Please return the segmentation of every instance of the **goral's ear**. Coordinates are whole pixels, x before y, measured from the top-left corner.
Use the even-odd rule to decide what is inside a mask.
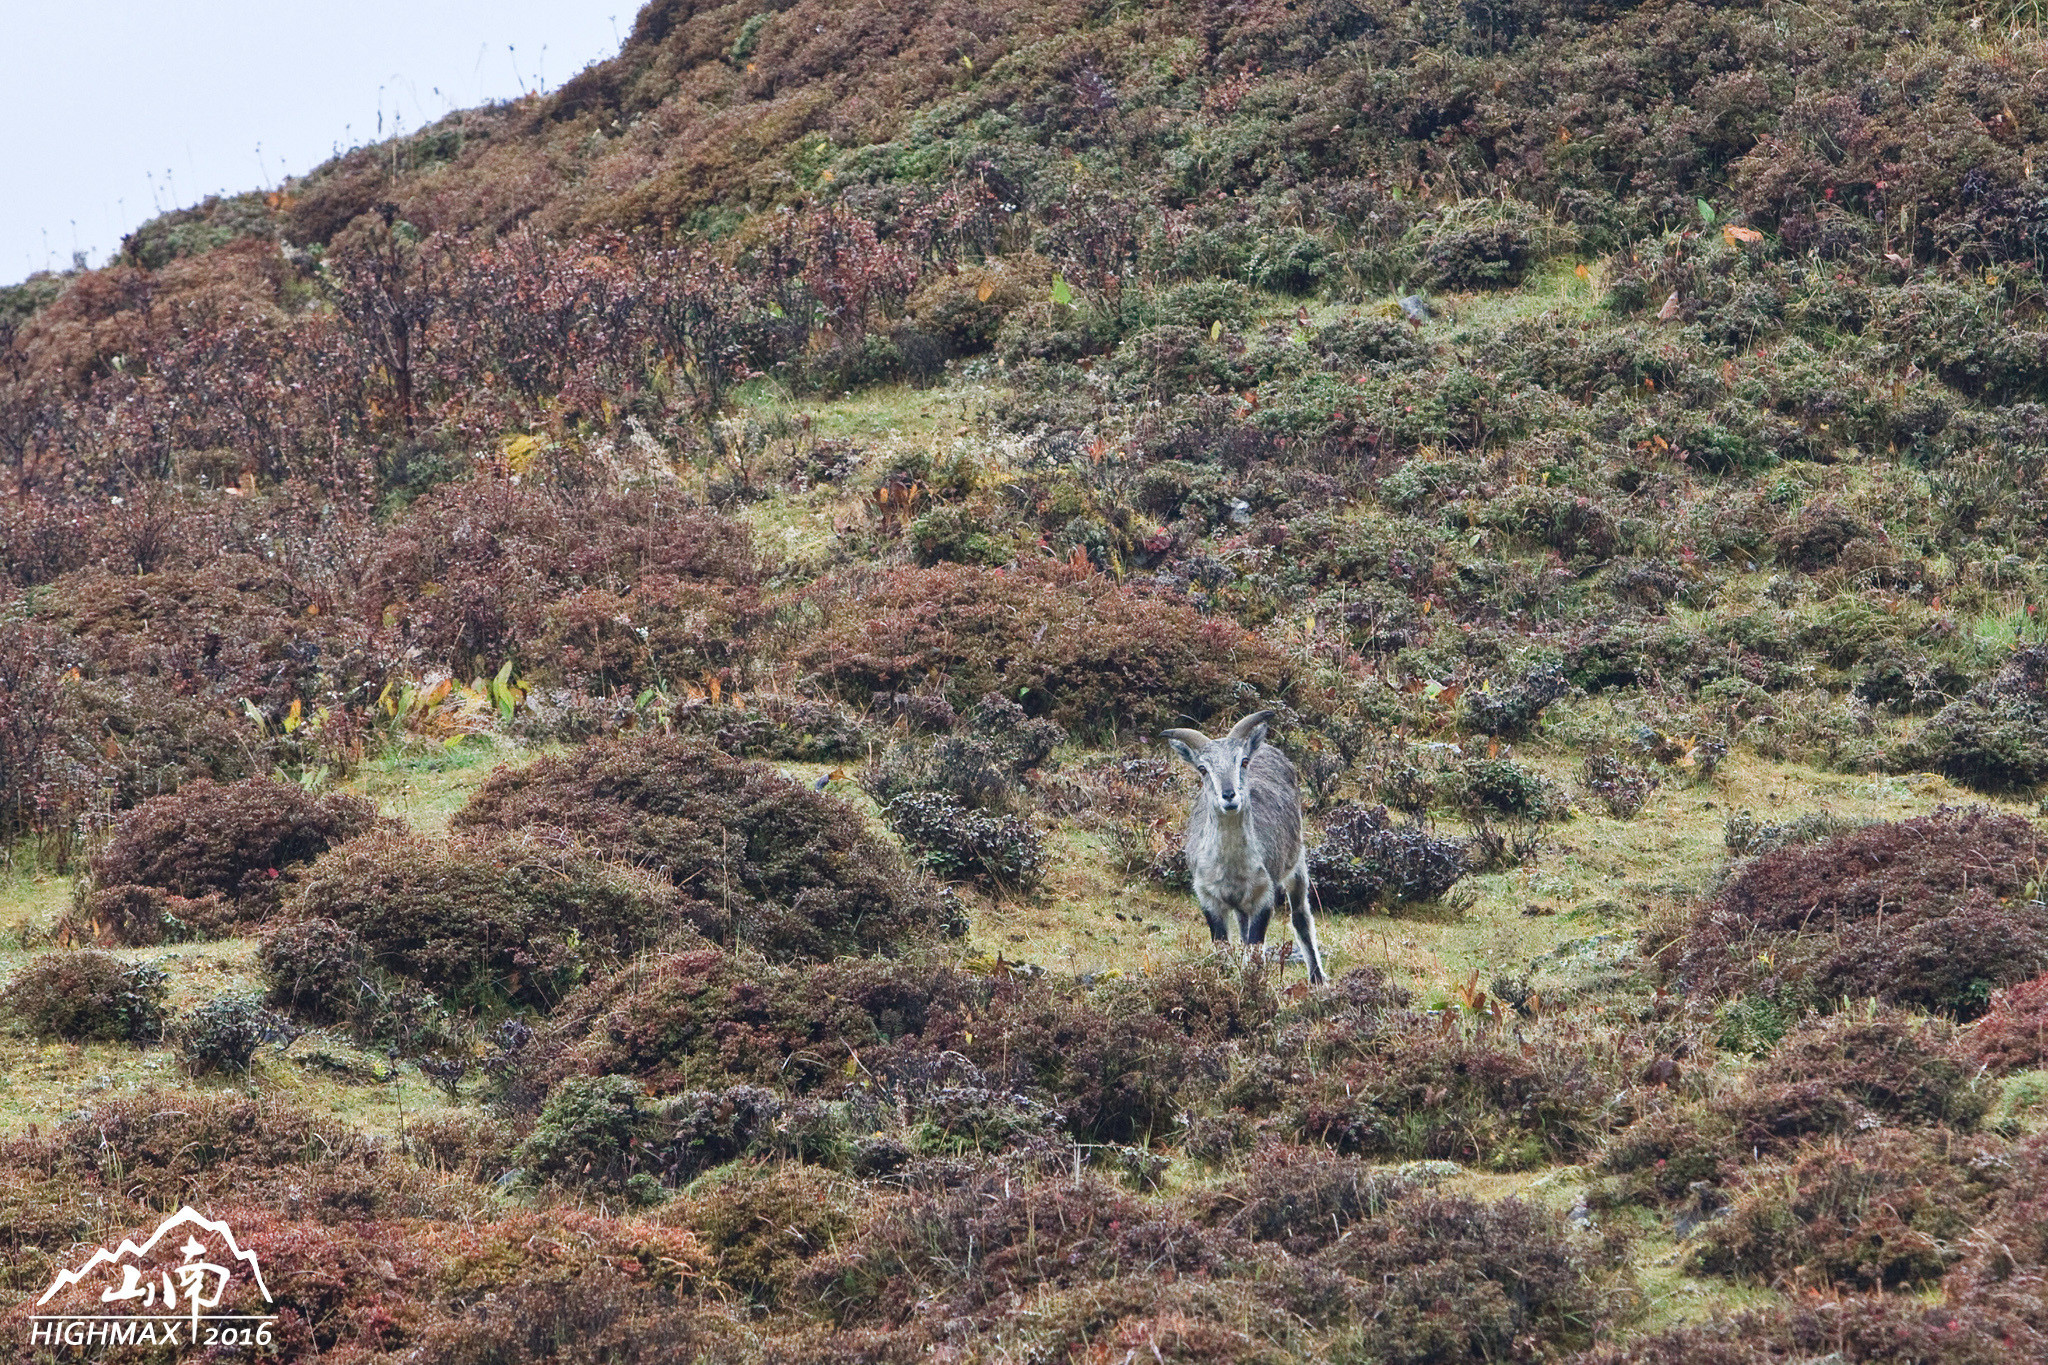
[[[1180,756],[1190,764],[1197,764],[1201,754],[1214,742],[1200,731],[1189,729],[1166,730],[1163,736]]]

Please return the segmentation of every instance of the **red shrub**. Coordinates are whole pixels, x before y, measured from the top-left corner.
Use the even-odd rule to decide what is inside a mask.
[[[1769,1164],[1746,1171],[1732,1210],[1707,1227],[1696,1261],[1706,1271],[1869,1290],[1931,1283],[1963,1256],[1962,1241],[1977,1219],[1990,1188],[1987,1175],[2002,1165],[1999,1153],[1957,1143],[1946,1135],[1883,1129],[1806,1148],[1784,1167]]]
[[[477,479],[441,486],[420,499],[390,528],[368,567],[366,609],[394,617],[429,658],[463,673],[491,673],[508,657],[536,670],[557,669],[565,680],[600,686],[609,681],[604,655],[626,664],[633,680],[659,667],[675,678],[738,649],[723,625],[736,628],[756,610],[759,566],[745,526],[687,506],[679,496],[644,490],[620,493],[569,490]],[[603,594],[649,635],[631,640],[590,619],[590,604],[577,605],[577,594]],[[567,664],[551,659],[555,649],[576,651]]]
[[[2022,895],[2042,864],[2043,848],[2035,826],[2019,817],[1977,806],[1857,829],[1820,843],[1774,849],[1742,867],[1690,924],[1678,974],[1714,998],[1750,989],[1820,1005],[1848,996],[1870,996],[1970,1017],[1984,1010],[1992,988],[2023,980],[2048,966],[2048,907]]]
[[[146,800],[120,820],[108,845],[90,863],[93,884],[104,889],[137,884],[191,900],[217,894],[229,900],[240,919],[260,919],[279,903],[284,870],[311,861],[328,849],[377,826],[376,808],[364,798],[338,793],[316,796],[294,783],[254,778],[220,787],[201,779],[173,794]]]
[[[1965,1037],[1968,1051],[1994,1071],[2002,1073],[2041,1066],[2048,1058],[2048,974],[1994,993],[1988,1012],[1976,1022]]]
[[[1286,683],[1286,666],[1276,649],[1228,619],[1203,616],[1183,598],[1050,564],[1005,571],[953,565],[891,571],[872,580],[816,595],[829,616],[824,627],[797,657],[823,681],[863,695],[942,686],[961,708],[990,691],[1020,701],[1034,714],[1049,715],[1070,730],[1093,733],[1166,724],[1189,717],[1197,723],[1251,708],[1252,698],[1273,696]]]
[[[913,874],[893,846],[867,830],[858,814],[842,802],[786,778],[766,764],[732,758],[698,741],[670,736],[598,740],[568,755],[546,757],[526,768],[498,770],[453,820],[457,830],[510,832],[538,828],[564,828],[610,856],[650,861],[708,910],[699,926],[714,938],[784,959],[899,950],[918,935],[964,929],[939,891]]]

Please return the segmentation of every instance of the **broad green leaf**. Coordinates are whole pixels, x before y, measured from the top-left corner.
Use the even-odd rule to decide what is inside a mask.
[[[1062,275],[1055,274],[1052,285],[1051,298],[1052,302],[1061,306],[1071,306],[1073,301],[1072,291]]]
[[[1710,227],[1715,223],[1717,215],[1712,205],[1703,198],[1697,198],[1696,207],[1703,224]]]

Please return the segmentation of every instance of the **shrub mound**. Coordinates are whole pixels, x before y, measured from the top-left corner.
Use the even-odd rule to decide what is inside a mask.
[[[965,717],[963,733],[899,743],[859,775],[862,787],[881,804],[884,820],[937,875],[949,879],[967,878],[996,889],[1029,890],[1042,879],[1046,864],[1043,835],[1017,809],[1024,804],[1021,784],[1067,735],[1054,721],[1029,719],[1022,707],[994,694],[985,695]],[[904,697],[906,721],[920,698]]]
[[[254,778],[221,786],[201,779],[174,793],[144,801],[120,819],[106,848],[92,860],[89,871],[94,886],[103,890],[137,885],[191,901],[219,895],[237,922],[261,920],[281,904],[285,870],[309,863],[331,848],[377,827],[376,807],[364,798],[338,793],[315,796],[296,784],[267,778]],[[144,917],[119,920],[142,943],[160,941],[165,927]]]
[[[839,590],[840,602],[821,594],[829,619],[797,657],[822,682],[864,696],[941,685],[955,700],[997,692],[1079,734],[1196,722],[1251,709],[1243,684],[1271,697],[1287,678],[1283,660],[1272,646],[1225,617],[1204,615],[1182,597],[1059,565],[1001,570],[944,564],[930,569],[896,569]]]
[[[1598,1195],[1602,1201],[1685,1204],[1696,1214],[1712,1213],[1726,1203],[1726,1186],[1747,1179],[1743,1169],[1758,1159],[1782,1159],[1817,1140],[1846,1140],[1881,1128],[1970,1132],[1989,1110],[1996,1089],[1982,1078],[1955,1026],[1886,1010],[1869,1017],[1825,1016],[1800,1025],[1738,1085],[1708,1098],[1656,1103],[1603,1146],[1596,1168],[1608,1177]]]
[[[295,921],[330,923],[342,931],[321,954],[317,928],[270,939],[263,950],[273,998],[338,1017],[350,1012],[364,989],[355,943],[375,966],[427,987],[455,1006],[516,1002],[548,1009],[593,967],[617,960],[688,924],[711,921],[714,908],[686,898],[665,878],[601,859],[532,834],[479,835],[443,841],[402,833],[377,833],[330,850],[306,871],[288,906]]]
[[[1384,808],[1347,804],[1335,808],[1324,821],[1324,839],[1308,851],[1309,874],[1321,907],[1335,911],[1365,911],[1375,906],[1439,899],[1466,874],[1466,840],[1436,836],[1418,826],[1396,826]]]
[[[1988,1010],[1967,1034],[1969,1051],[1993,1072],[2004,1073],[2042,1066],[2048,1059],[2048,974],[2012,986],[1993,995]]]
[[[167,973],[152,964],[128,964],[109,953],[87,950],[45,952],[30,960],[0,992],[0,1011],[34,1037],[79,1042],[155,1042],[162,1038],[166,1014]]]
[[[209,999],[173,1021],[166,1034],[186,1070],[196,1076],[223,1072],[246,1074],[261,1043],[287,1037],[287,1021],[265,1009],[255,996],[243,994],[228,994]]]
[[[2048,906],[2024,895],[2042,854],[2039,832],[2021,817],[1973,807],[1855,829],[1815,844],[1775,848],[1740,868],[1715,899],[1702,908],[1687,928],[1677,975],[1711,1000],[1749,991],[1797,1007],[1866,996],[1970,1018],[1984,1012],[1993,989],[2023,981],[2048,969]]]
[[[1963,1254],[1963,1240],[1983,1211],[1998,1156],[1952,1140],[1951,1135],[1892,1129],[1881,1129],[1807,1146],[1782,1165],[1766,1164],[1746,1169],[1730,1211],[1707,1227],[1694,1261],[1703,1272],[1757,1277],[1793,1286],[1836,1285],[1854,1290],[1923,1286],[1939,1279]]]
[[[2048,779],[2048,646],[2017,649],[1996,675],[1978,684],[1930,718],[1897,758],[1907,768],[1932,768],[1970,787],[1992,792],[2032,788]]]
[[[965,931],[956,910],[942,893],[910,872],[897,850],[869,831],[846,803],[790,781],[763,763],[735,759],[699,741],[677,737],[596,740],[571,754],[546,757],[528,767],[495,773],[454,818],[456,830],[480,833],[569,828],[591,846],[665,874],[696,906],[689,912],[709,936],[730,946],[743,945],[782,961],[901,950],[921,935]]]

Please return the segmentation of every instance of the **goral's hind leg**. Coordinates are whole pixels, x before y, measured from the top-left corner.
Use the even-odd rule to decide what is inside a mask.
[[[1326,980],[1321,960],[1314,922],[1308,903],[1309,884],[1304,869],[1298,869],[1288,880],[1286,892],[1290,908],[1290,920],[1295,940],[1306,960],[1311,984],[1321,984]]]

